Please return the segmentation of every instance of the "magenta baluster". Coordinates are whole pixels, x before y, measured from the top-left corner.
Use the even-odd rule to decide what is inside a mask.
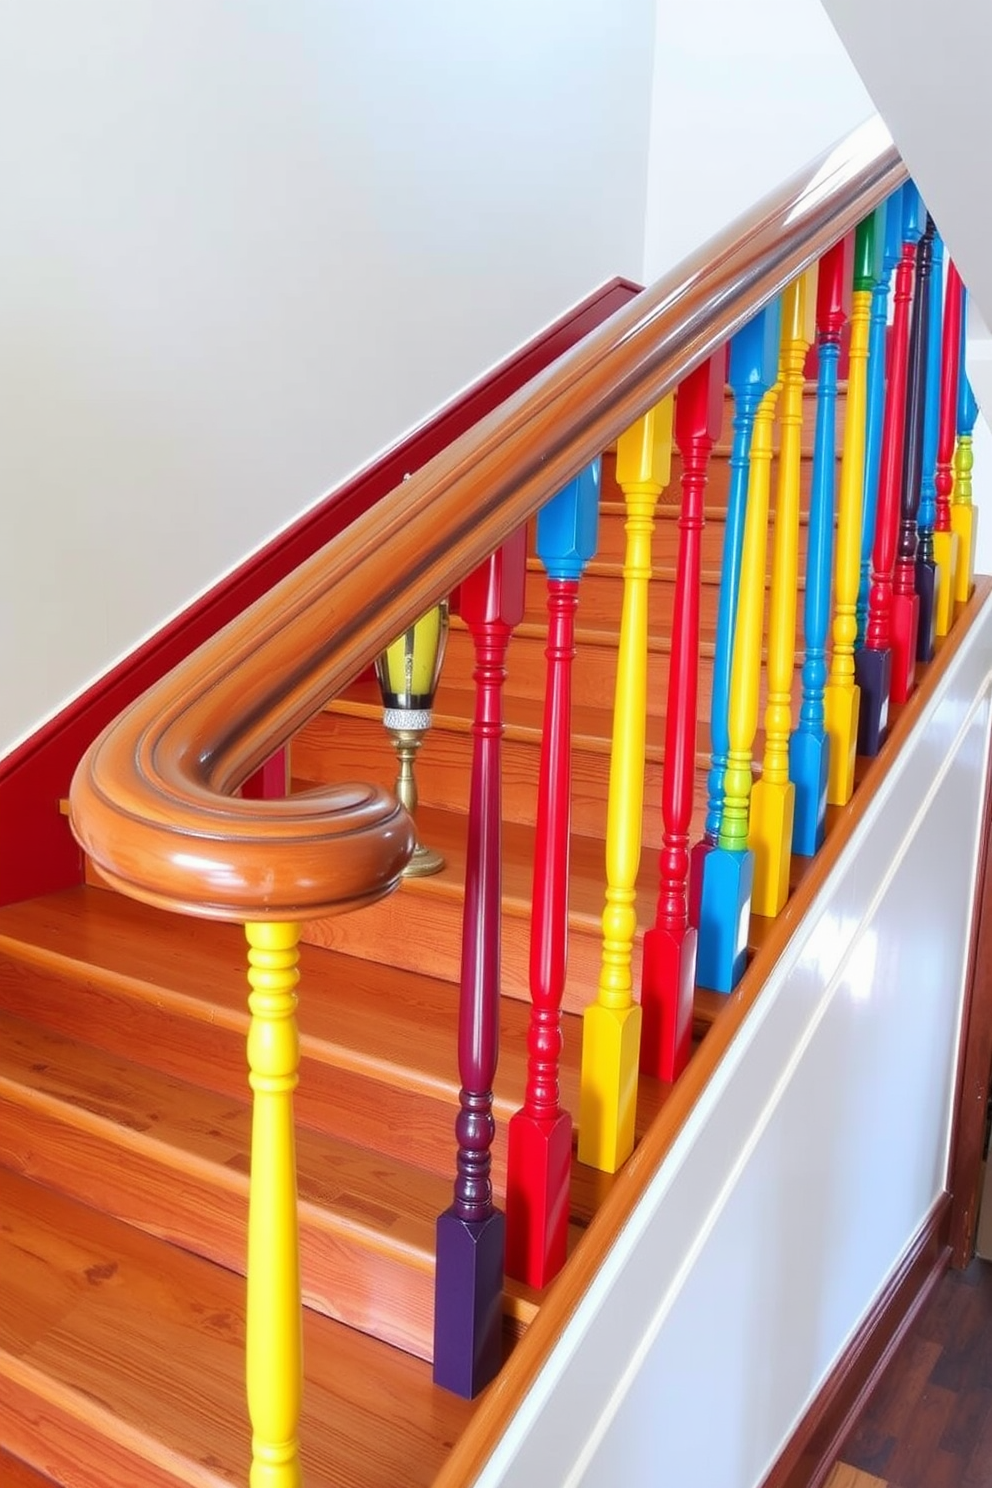
[[[509,1275],[541,1288],[560,1270],[566,1258],[572,1143],[572,1118],[560,1105],[559,1060],[562,1044],[560,1008],[565,982],[567,949],[571,772],[571,669],[574,656],[574,626],[580,576],[596,549],[601,466],[598,459],[548,503],[538,515],[536,550],[547,571],[549,621],[546,682],[537,813],[529,973],[532,1008],[528,1036],[528,1072],[524,1107],[513,1116],[509,1126],[506,1269]]]
[[[710,452],[722,426],[726,354],[722,351],[694,370],[680,386],[676,397],[674,431],[682,460],[682,499],[666,717],[666,737],[662,787],[663,841],[660,856],[660,885],[655,924],[643,938],[641,1071],[668,1081],[674,1080],[690,1060],[697,932],[688,923],[689,830],[692,810],[696,747],[703,500]]]
[[[502,1355],[502,1293],[505,1229],[503,1214],[493,1204],[491,1165],[493,1084],[497,1065],[499,1033],[501,890],[501,781],[502,693],[507,645],[524,609],[525,535],[522,529],[461,584],[459,607],[474,640],[476,697],[467,845],[458,1041],[460,1108],[455,1127],[458,1146],[453,1205],[438,1218],[435,1296],[434,1382],[466,1398],[472,1398],[498,1372]]]

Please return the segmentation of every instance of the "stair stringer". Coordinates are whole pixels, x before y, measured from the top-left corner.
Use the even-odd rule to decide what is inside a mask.
[[[948,1188],[949,1147],[992,719],[992,601],[987,597],[970,628],[745,1020],[477,1479],[478,1488],[533,1482],[687,1488],[758,1488],[910,1254]]]

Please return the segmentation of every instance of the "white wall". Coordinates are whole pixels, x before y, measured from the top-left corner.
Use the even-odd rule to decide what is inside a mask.
[[[862,122],[875,108],[817,0],[756,0],[744,6],[736,0],[698,0],[680,7],[658,0],[645,251],[645,279],[653,279]]]
[[[992,133],[992,93],[988,85],[988,65],[992,50],[992,7],[980,0],[944,0],[937,8],[928,0],[822,0],[822,5],[839,34],[910,169],[985,323],[970,326],[969,355],[973,386],[985,417],[976,424],[974,494],[980,509],[976,555],[976,571],[992,573],[992,438],[986,421],[992,416],[992,342],[985,327],[992,324],[992,260],[987,249],[992,236],[992,195],[986,188],[985,150]]]
[[[0,754],[331,487],[605,279],[641,273],[655,0],[493,0],[462,7],[445,0],[367,0],[351,6],[304,0],[0,0],[0,157],[4,226],[0,239]]]

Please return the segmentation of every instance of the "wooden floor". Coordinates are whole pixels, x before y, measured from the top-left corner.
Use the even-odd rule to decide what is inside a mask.
[[[876,1388],[860,1420],[841,1451],[840,1460],[824,1488],[992,1488],[992,1264],[976,1258],[965,1272],[947,1271]]]

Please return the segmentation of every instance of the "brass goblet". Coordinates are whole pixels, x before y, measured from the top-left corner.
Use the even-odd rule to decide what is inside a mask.
[[[432,720],[432,709],[448,634],[448,601],[444,600],[430,610],[383,651],[376,660],[375,668],[383,703],[383,723],[389,733],[398,758],[399,769],[395,785],[396,796],[414,818],[418,799],[413,764]],[[418,838],[416,847],[403,872],[404,876],[415,877],[433,875],[446,865],[441,853],[424,845]]]

